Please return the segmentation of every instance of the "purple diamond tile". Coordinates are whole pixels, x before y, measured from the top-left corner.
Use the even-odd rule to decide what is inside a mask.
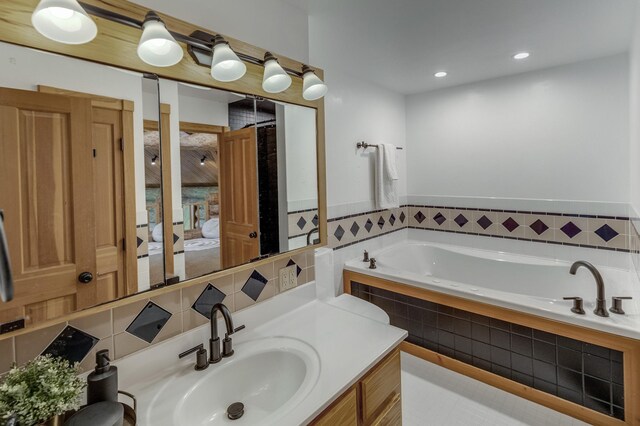
[[[364,226],[368,233],[369,232],[373,226],[373,222],[369,219],[368,219]]]
[[[211,309],[216,303],[220,303],[226,298],[226,294],[209,283],[199,296],[194,303],[191,308],[207,318],[210,319]]]
[[[399,220],[400,218],[401,223],[405,223],[404,222],[406,218],[405,214],[403,211],[400,215]]]
[[[354,237],[356,236],[360,228],[358,224],[354,221],[350,229],[351,232]]]
[[[317,214],[313,216],[312,222],[314,226],[318,226],[319,220],[319,218]]]
[[[595,231],[596,234],[606,242],[608,242],[615,237],[620,234],[609,226],[609,225],[606,224],[601,227]]]
[[[512,232],[520,226],[512,217],[507,218],[502,224],[509,232]]]
[[[530,228],[538,235],[540,235],[550,228],[543,222],[539,219],[538,219],[530,225]]]
[[[478,225],[479,225],[485,230],[490,226],[491,226],[493,222],[485,215],[484,215],[479,219],[477,221]]]
[[[306,224],[308,222],[303,218],[305,217],[300,217],[300,218],[297,223],[297,226],[302,230]]]
[[[564,225],[560,228],[569,238],[573,238],[581,232],[583,231],[576,225],[573,222],[569,221]]]
[[[414,217],[418,222],[420,225],[426,218],[426,216],[420,211],[418,211],[414,216]]]
[[[287,264],[287,268],[289,266],[296,265],[296,275],[299,276],[302,271],[302,268],[295,263],[291,258]]]
[[[433,218],[433,219],[438,225],[442,225],[446,220],[446,219],[442,213],[438,212]]]
[[[241,289],[240,290],[256,302],[266,285],[268,281],[263,275],[258,272],[259,271],[254,270]]]
[[[381,230],[382,229],[385,223],[385,221],[383,217],[381,215],[377,223]]]
[[[464,225],[468,223],[468,221],[466,217],[462,214],[459,214],[454,220],[458,225],[459,227],[463,227]]]
[[[343,228],[339,225],[334,233],[334,235],[338,240],[339,241],[341,240],[345,232]]]
[[[393,226],[396,220],[395,216],[392,213],[389,219],[389,223]]]

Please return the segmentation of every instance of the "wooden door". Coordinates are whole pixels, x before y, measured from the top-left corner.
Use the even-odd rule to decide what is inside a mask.
[[[94,191],[96,234],[97,279],[97,303],[103,303],[126,295],[125,273],[124,230],[124,187],[122,137],[122,112],[117,110],[101,108],[94,106],[92,110],[92,143],[94,159]]]
[[[222,268],[228,268],[245,263],[259,256],[259,228],[257,170],[257,149],[255,128],[247,128],[224,133],[220,144],[219,157],[220,218],[221,236],[220,234]]]
[[[90,306],[96,303],[96,279],[84,284],[79,282],[79,275],[86,272],[96,276],[96,251],[91,114],[91,100],[36,92],[0,88],[0,207],[5,213],[5,223],[15,286],[14,301],[0,305],[0,322],[24,317],[27,324],[46,320],[74,310]]]

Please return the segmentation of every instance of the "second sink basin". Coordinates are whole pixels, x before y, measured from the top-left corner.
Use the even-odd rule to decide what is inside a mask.
[[[169,378],[153,400],[148,414],[152,424],[190,425],[222,425],[226,424],[241,425],[274,424],[309,393],[317,381],[320,370],[319,357],[313,348],[305,343],[296,339],[281,337],[274,337],[249,341],[237,345],[233,356],[211,366],[203,372],[193,371]],[[227,407],[236,402],[244,403],[244,415],[236,420],[230,420],[227,416]],[[176,407],[170,411],[166,409]]]

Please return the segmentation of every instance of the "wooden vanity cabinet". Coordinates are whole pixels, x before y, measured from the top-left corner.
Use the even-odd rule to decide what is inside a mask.
[[[401,396],[401,388],[400,351],[397,347],[386,357],[368,371],[362,379],[348,390],[312,422],[312,425],[341,426],[394,426],[402,424]]]

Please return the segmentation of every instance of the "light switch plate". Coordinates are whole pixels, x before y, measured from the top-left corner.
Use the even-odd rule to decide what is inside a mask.
[[[297,286],[297,267],[294,263],[294,265],[289,266],[279,269],[279,280],[280,292],[282,292],[293,288]]]

